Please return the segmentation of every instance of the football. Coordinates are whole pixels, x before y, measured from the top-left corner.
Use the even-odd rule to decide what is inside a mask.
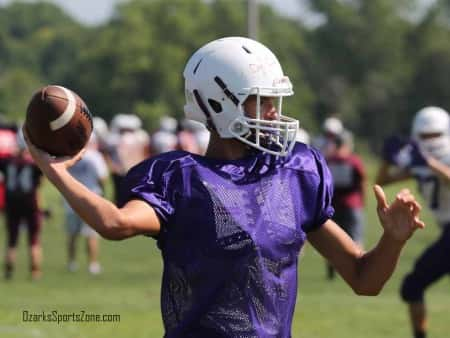
[[[28,105],[26,113],[26,117],[24,125],[25,130],[30,140],[35,146],[56,157],[67,156],[72,156],[78,153],[87,143],[91,135],[93,128],[92,117],[86,104],[76,93],[64,87],[55,85],[50,85],[42,88],[33,95]]]

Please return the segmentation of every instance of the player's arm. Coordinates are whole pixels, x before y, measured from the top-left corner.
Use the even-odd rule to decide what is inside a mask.
[[[73,209],[82,219],[99,233],[102,237],[113,240],[118,240],[134,236],[140,234],[147,234],[154,235],[159,233],[160,227],[159,219],[152,207],[145,202],[138,200],[131,200],[124,207],[119,208],[109,201],[91,191],[72,176],[67,169],[81,158],[83,151],[71,158],[57,159],[53,159],[49,155],[33,146],[26,137],[27,143],[31,153],[36,163],[44,174],[61,193]]]
[[[308,234],[308,240],[334,267],[357,294],[366,295],[377,295],[381,290],[394,271],[403,246],[417,228],[424,228],[424,223],[418,217],[420,206],[408,190],[402,190],[397,196],[394,202],[389,206],[386,201],[384,194],[381,188],[377,186],[375,192],[378,202],[378,213],[384,232],[376,246],[370,252],[365,252],[335,223],[331,220],[326,221],[319,229]]]
[[[448,183],[450,184],[450,167],[438,160],[433,157],[429,156],[426,160],[429,167],[434,173],[443,179]]]
[[[146,234],[155,235],[159,233],[160,227],[160,222],[153,208],[147,203],[141,200],[131,200],[120,209],[113,203],[94,193],[70,175],[70,173],[66,170],[57,169],[48,171],[45,173],[51,181],[62,194],[73,209],[82,219],[99,233],[102,237],[113,240],[119,240],[141,234]]]
[[[409,179],[412,177],[408,170],[400,168],[391,164],[388,162],[383,160],[378,170],[376,177],[376,184],[381,185],[385,185],[405,180]]]

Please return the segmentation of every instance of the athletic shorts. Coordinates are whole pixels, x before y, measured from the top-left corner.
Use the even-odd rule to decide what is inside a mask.
[[[39,243],[39,238],[41,227],[41,214],[36,210],[31,210],[25,213],[22,212],[20,213],[9,210],[6,210],[5,214],[6,218],[6,222],[8,237],[8,247],[16,247],[17,245],[20,228],[21,224],[24,224],[27,230],[28,234],[28,242],[30,246],[35,245]]]
[[[97,232],[88,225],[75,213],[70,211],[66,211],[66,226],[68,234],[72,235],[76,235],[80,234],[84,236],[85,237],[89,237],[98,236]]]

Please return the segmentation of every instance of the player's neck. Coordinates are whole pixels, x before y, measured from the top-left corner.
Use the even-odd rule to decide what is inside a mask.
[[[234,160],[239,159],[245,157],[248,153],[248,149],[246,145],[239,141],[235,139],[224,139],[220,137],[217,133],[211,131],[211,136],[205,156],[210,158],[230,160]]]

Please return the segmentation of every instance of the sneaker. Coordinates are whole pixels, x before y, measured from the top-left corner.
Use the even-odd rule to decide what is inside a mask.
[[[88,269],[90,274],[95,275],[96,275],[100,274],[102,269],[101,268],[100,264],[97,262],[92,262],[91,264],[90,262]]]
[[[69,272],[76,272],[78,270],[78,266],[76,262],[75,261],[71,261],[70,263],[69,261],[67,268]]]

